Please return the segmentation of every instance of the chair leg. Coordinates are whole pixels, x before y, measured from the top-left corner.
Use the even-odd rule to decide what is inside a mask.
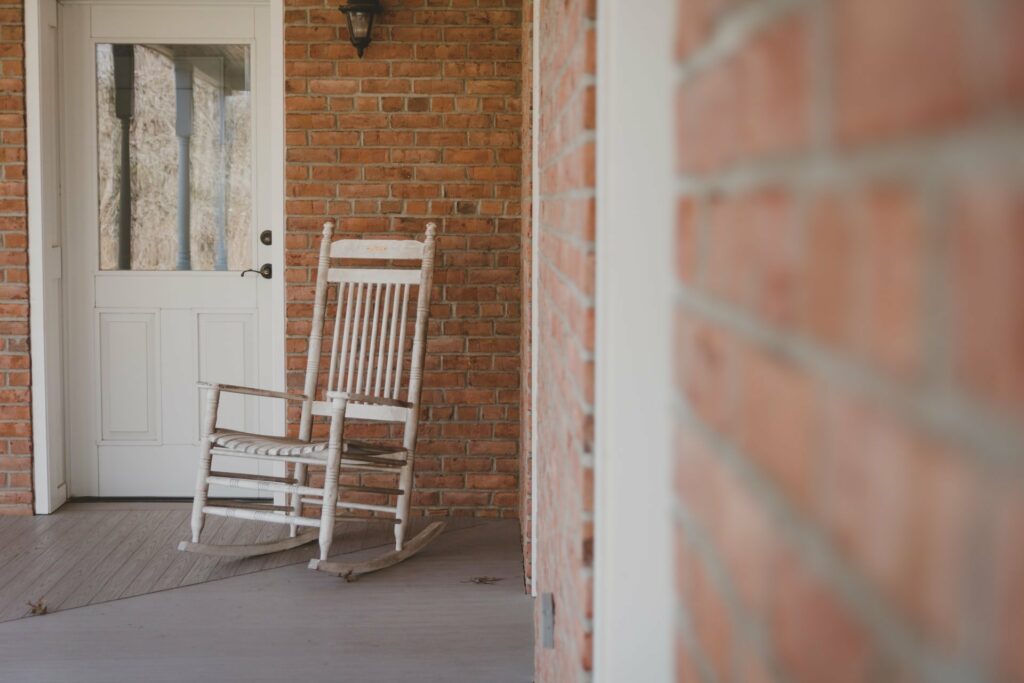
[[[327,468],[325,472],[324,493],[322,504],[319,540],[320,560],[327,560],[332,541],[337,506],[340,452],[340,447],[337,454],[332,451],[329,455]]]
[[[413,473],[412,457],[406,466],[402,468],[399,478],[399,488],[404,492],[398,498],[396,508],[396,514],[398,521],[394,528],[395,542],[395,547],[396,551],[402,551],[405,534],[409,519]]]
[[[294,467],[294,478],[297,484],[304,486],[307,484],[307,478],[306,465],[303,463],[296,463]],[[293,514],[297,516],[301,514],[302,508],[301,495],[297,494],[292,494],[290,503],[292,508]],[[297,525],[291,524],[289,536],[293,538],[296,537],[298,529]]]
[[[204,524],[204,515],[202,511],[207,502],[209,486],[207,479],[210,473],[212,460],[212,449],[213,445],[209,438],[215,427],[219,401],[219,390],[211,389],[207,391],[207,403],[205,412],[200,461],[197,473],[196,485],[191,518],[192,543],[199,543],[201,534]]]
[[[345,413],[347,402],[337,398],[332,401],[333,413],[330,430],[327,461],[325,470],[324,493],[322,502],[320,531],[319,538],[320,561],[327,560],[333,536],[334,523],[337,512],[338,491],[342,445],[342,436],[344,427]]]
[[[191,521],[192,543],[199,543],[201,532],[204,526],[204,515],[202,511],[207,502],[209,485],[206,480],[210,473],[212,457],[211,455],[212,445],[209,441],[205,440],[202,447],[200,465],[198,469],[196,487],[192,510]]]

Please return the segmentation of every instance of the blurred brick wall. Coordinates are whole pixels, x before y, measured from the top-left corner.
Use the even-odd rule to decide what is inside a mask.
[[[1024,3],[1008,0],[841,0],[827,1],[679,0],[677,60],[678,238],[676,300],[678,681],[852,682],[857,681],[1024,681],[1024,54]]]
[[[537,145],[539,198],[532,234],[540,253],[533,265],[538,270],[537,367],[537,456],[534,462],[538,486],[537,593],[554,593],[556,615],[555,649],[536,648],[536,677],[538,681],[577,681],[591,666],[593,503],[593,403],[594,189],[595,185],[594,132],[595,4],[593,0],[569,0],[543,3],[538,26],[540,89],[534,100],[540,116]]]
[[[23,6],[21,0],[0,1],[0,265],[0,404],[0,514],[32,514],[31,411],[30,382],[28,281],[25,123]]]
[[[414,504],[424,514],[516,517],[518,509],[520,372],[520,231],[521,21],[520,0],[394,0],[377,20],[372,44],[361,61],[349,43],[344,17],[333,0],[285,0],[287,231],[286,246],[288,379],[290,388],[302,387],[320,226],[326,216],[338,219],[336,237],[421,236],[428,220],[439,223],[438,253],[423,395],[425,419],[420,426]]]

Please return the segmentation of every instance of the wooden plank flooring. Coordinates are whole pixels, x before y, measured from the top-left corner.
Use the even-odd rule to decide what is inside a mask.
[[[42,603],[49,613],[307,562],[317,550],[316,543],[272,555],[238,560],[206,557],[177,551],[177,542],[189,538],[189,503],[134,503],[92,502],[67,504],[52,516],[0,518],[0,622],[31,616],[30,603]],[[202,540],[225,543],[275,540],[287,534],[287,526],[208,516]],[[393,543],[393,526],[386,522],[339,522],[331,555],[339,555],[375,547],[383,548]],[[449,529],[462,529],[477,525],[479,520],[451,519]],[[414,520],[410,537],[425,525],[428,520]]]
[[[18,683],[177,683],[188,680],[216,683],[279,683],[283,681],[385,683],[528,683],[533,680],[533,602],[524,589],[518,520],[480,521],[472,528],[449,530],[413,559],[384,571],[362,577],[353,583],[293,565],[197,585],[0,624],[0,681]],[[348,559],[368,559],[380,551],[373,549],[349,554]],[[494,583],[473,582],[481,576],[493,577]]]

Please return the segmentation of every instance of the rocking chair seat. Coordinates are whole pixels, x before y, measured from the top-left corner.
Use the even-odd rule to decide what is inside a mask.
[[[283,458],[293,457],[326,459],[328,442],[324,441],[307,442],[293,438],[261,435],[220,428],[210,435],[211,442],[217,447],[239,453],[257,456],[275,456]],[[400,467],[405,464],[408,450],[387,445],[348,440],[343,445],[342,465],[372,466],[381,467]]]
[[[308,442],[293,438],[262,435],[224,429],[219,429],[208,437],[215,446],[233,451],[252,455],[287,456],[309,457],[327,453],[328,442]]]

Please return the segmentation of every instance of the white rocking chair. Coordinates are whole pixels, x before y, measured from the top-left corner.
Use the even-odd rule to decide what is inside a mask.
[[[201,384],[208,390],[204,430],[191,523],[192,539],[179,544],[179,550],[224,557],[247,557],[283,551],[319,539],[319,557],[310,561],[310,568],[350,578],[398,563],[418,552],[443,531],[444,522],[433,522],[409,542],[404,541],[408,525],[434,255],[436,225],[428,223],[425,241],[351,240],[331,241],[334,224],[328,222],[323,227],[303,395],[219,384]],[[302,409],[298,439],[239,432],[217,427],[218,400],[222,392],[301,401]],[[336,519],[366,519],[365,511],[387,514],[394,525],[395,551],[369,561],[355,564],[327,561]],[[290,525],[290,536],[277,541],[245,545],[218,545],[199,543],[206,514]],[[402,446],[351,441],[345,438],[346,419],[354,419],[405,423]],[[210,469],[215,455],[290,463],[295,467],[291,478],[218,472]],[[288,505],[241,502],[208,502],[210,484],[291,496]],[[337,303],[323,400],[317,400],[328,293],[330,287],[337,288]],[[341,471],[397,473],[397,486],[339,485]],[[361,261],[420,261],[420,268],[330,266],[332,259],[357,259]],[[330,420],[328,440],[312,440],[313,416],[327,416]],[[407,354],[407,307],[418,287],[411,353]],[[350,492],[384,495],[389,504],[374,504],[345,500]],[[309,486],[307,465],[325,466],[323,488]],[[301,516],[303,505],[320,505],[320,517]],[[410,356],[407,387],[402,384],[406,356]],[[298,533],[298,527],[314,527],[310,532]]]

